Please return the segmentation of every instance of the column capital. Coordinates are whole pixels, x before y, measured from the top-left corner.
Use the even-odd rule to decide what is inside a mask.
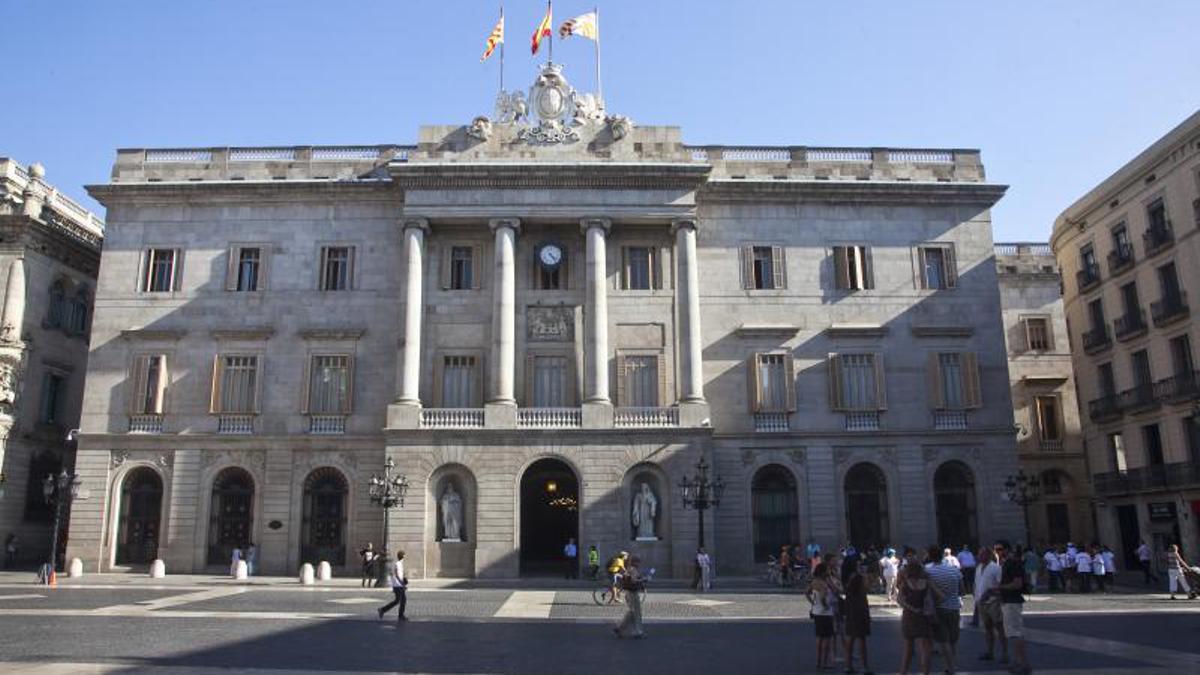
[[[671,219],[670,231],[672,235],[676,234],[680,229],[690,229],[694,231],[698,230],[698,219],[695,217],[681,217]]]
[[[586,235],[589,230],[593,228],[601,228],[606,236],[611,230],[611,219],[600,217],[585,217],[580,219],[581,232]]]
[[[519,233],[521,228],[521,222],[519,218],[515,217],[502,217],[500,218],[494,218],[489,220],[489,227],[492,232],[496,232],[499,228],[507,228],[512,229],[515,233]]]
[[[410,228],[414,228],[422,230],[424,234],[429,235],[431,230],[428,219],[421,217],[406,217],[401,219],[400,224],[401,230],[402,232]]]

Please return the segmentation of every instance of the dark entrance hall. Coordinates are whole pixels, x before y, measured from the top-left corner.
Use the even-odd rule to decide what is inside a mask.
[[[570,538],[578,539],[579,494],[577,478],[571,468],[562,461],[554,459],[541,459],[532,464],[522,476],[520,487],[520,572],[524,575],[559,575],[565,573],[564,547]]]

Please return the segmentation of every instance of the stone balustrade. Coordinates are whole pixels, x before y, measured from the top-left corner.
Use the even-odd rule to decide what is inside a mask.
[[[162,434],[164,429],[163,420],[163,416],[158,414],[144,414],[142,415],[131,415],[129,419],[129,425],[128,429],[129,433],[140,434]]]
[[[559,429],[564,428],[580,428],[582,424],[582,408],[573,408],[553,407],[551,408],[521,408],[517,410],[517,428]]]
[[[614,426],[618,428],[650,428],[673,427],[679,426],[679,409],[675,407],[619,407],[614,409]]]
[[[419,423],[421,429],[479,429],[484,427],[484,408],[425,408],[420,410]]]

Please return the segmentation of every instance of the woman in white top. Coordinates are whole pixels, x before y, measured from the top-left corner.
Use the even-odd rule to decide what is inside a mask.
[[[231,558],[230,577],[236,577],[237,575],[238,564],[242,559],[242,551],[240,547],[235,546],[232,551]]]
[[[885,551],[883,556],[880,561],[881,574],[885,583],[888,600],[894,604],[896,597],[896,580],[898,569],[898,560],[893,549],[890,548]]]
[[[1062,566],[1060,556],[1051,548],[1044,553],[1043,559],[1048,573],[1049,581],[1049,588],[1050,592],[1055,592],[1063,589],[1062,580]]]
[[[1093,546],[1091,555],[1092,567],[1092,575],[1098,591],[1103,592],[1105,589],[1105,580],[1106,572],[1105,561],[1098,547]]]
[[[701,579],[700,588],[701,592],[711,589],[711,558],[704,548],[700,548],[696,556],[696,562],[700,569],[701,573]]]

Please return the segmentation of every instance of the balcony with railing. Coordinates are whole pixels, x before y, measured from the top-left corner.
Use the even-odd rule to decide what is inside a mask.
[[[848,431],[876,431],[880,430],[880,413],[877,411],[854,411],[845,413],[845,429]]]
[[[1091,290],[1100,284],[1101,277],[1098,265],[1090,265],[1076,272],[1077,285],[1079,293],[1084,293]]]
[[[1155,385],[1157,398],[1172,404],[1195,400],[1200,400],[1200,371],[1193,371],[1180,373],[1160,381]]]
[[[1133,414],[1139,413],[1159,407],[1160,400],[1156,393],[1156,388],[1155,384],[1147,382],[1121,392],[1120,397],[1120,406],[1123,412]]]
[[[345,433],[346,423],[346,415],[318,415],[314,414],[309,417],[310,425],[309,433],[313,435],[341,435]]]
[[[132,434],[162,434],[164,429],[163,416],[159,414],[139,414],[129,416],[128,432]]]
[[[1187,301],[1186,292],[1181,291],[1165,296],[1160,300],[1151,303],[1151,315],[1155,326],[1160,327],[1170,325],[1187,317],[1190,311]]]
[[[933,412],[933,427],[937,430],[966,430],[968,427],[968,416],[966,411],[958,410],[939,410]]]
[[[1059,452],[1063,450],[1063,441],[1060,439],[1041,439],[1039,442],[1039,446],[1042,451],[1049,452]]]
[[[1107,258],[1110,274],[1114,276],[1133,268],[1135,260],[1135,257],[1132,245],[1128,244],[1122,244],[1108,254]]]
[[[1082,341],[1085,353],[1092,354],[1102,351],[1110,347],[1112,343],[1109,330],[1106,325],[1093,328],[1093,329],[1082,334]]]
[[[786,432],[790,430],[789,417],[789,413],[785,412],[756,412],[754,415],[754,427],[756,432],[773,433],[782,432]]]
[[[1200,487],[1200,462],[1175,462],[1131,469],[1123,472],[1118,471],[1095,474],[1093,478],[1094,488],[1098,496],[1109,496],[1159,490],[1177,490],[1196,487]]]
[[[1116,394],[1111,394],[1092,400],[1088,404],[1089,416],[1094,421],[1100,423],[1118,419],[1123,415],[1120,396]]]
[[[1143,236],[1146,259],[1154,256],[1172,246],[1174,242],[1173,227],[1169,220],[1161,225],[1148,228]]]
[[[425,408],[420,411],[419,420],[419,426],[423,429],[480,429],[484,427],[485,412],[483,408]]]
[[[1139,307],[1129,311],[1124,315],[1114,320],[1114,332],[1115,336],[1118,341],[1123,341],[1139,337],[1147,332],[1148,326],[1145,320],[1145,311]]]
[[[217,433],[227,435],[248,435],[254,433],[254,424],[255,416],[251,414],[222,414],[218,416],[218,424]]]
[[[679,407],[619,407],[614,409],[614,426],[618,428],[656,428],[675,427],[679,426]]]
[[[566,407],[548,407],[544,408],[518,408],[517,413],[517,427],[529,429],[551,429],[578,428],[582,427],[582,409]]]

